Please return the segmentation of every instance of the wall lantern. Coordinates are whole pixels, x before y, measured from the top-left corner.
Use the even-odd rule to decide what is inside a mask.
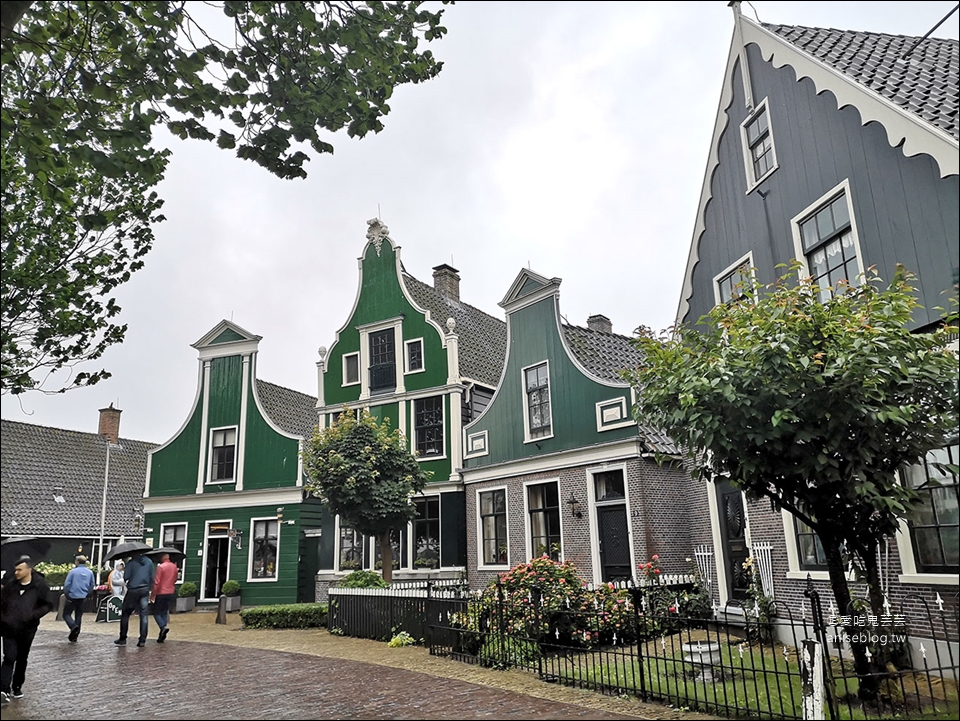
[[[570,496],[566,502],[570,508],[572,515],[578,518],[582,518],[582,513],[579,500],[577,500],[572,491],[571,490]]]

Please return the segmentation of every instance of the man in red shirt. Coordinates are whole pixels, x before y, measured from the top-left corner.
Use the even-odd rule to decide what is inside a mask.
[[[169,554],[162,554],[156,572],[150,600],[153,604],[153,616],[159,628],[158,643],[163,643],[169,631],[168,625],[170,607],[176,597],[175,590],[175,584],[179,574],[179,570],[176,564],[171,561]]]

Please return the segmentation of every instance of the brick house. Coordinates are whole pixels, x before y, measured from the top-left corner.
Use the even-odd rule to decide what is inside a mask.
[[[465,426],[463,482],[466,492],[467,573],[471,586],[477,588],[512,566],[543,554],[574,563],[585,582],[607,582],[634,578],[637,564],[658,553],[665,571],[682,572],[691,570],[684,558],[692,556],[689,513],[684,501],[690,480],[684,470],[670,463],[661,465],[653,455],[674,453],[672,442],[657,430],[637,425],[631,416],[632,388],[619,377],[619,370],[635,363],[638,356],[627,337],[613,333],[609,320],[600,314],[589,317],[586,328],[567,323],[559,313],[559,278],[547,278],[525,268],[519,273],[500,305],[506,313],[507,351],[503,375],[492,399],[480,417]]]
[[[797,259],[827,292],[840,279],[852,280],[874,265],[882,278],[891,279],[897,262],[916,273],[920,304],[909,327],[919,333],[937,326],[947,293],[956,292],[960,259],[958,209],[958,41],[757,23],[740,14],[740,2],[732,2],[735,24],[677,317],[680,323],[693,323],[715,305],[729,299],[739,276],[752,271],[761,283],[769,283],[783,272],[775,266]],[[823,552],[814,533],[789,513],[772,510],[768,502],[746,503],[740,491],[726,483],[691,489],[692,514],[707,522],[693,523],[694,542],[714,553],[720,603],[742,600],[747,582],[741,566],[748,554],[756,559],[767,593],[797,616],[804,612],[803,586],[809,576],[827,600],[831,597]],[[928,463],[904,471],[903,480],[921,489],[923,508],[881,551],[883,576],[889,603],[918,619],[925,603],[936,609],[938,599],[956,601],[960,576],[957,475],[940,473]],[[957,464],[957,441],[928,458]]]

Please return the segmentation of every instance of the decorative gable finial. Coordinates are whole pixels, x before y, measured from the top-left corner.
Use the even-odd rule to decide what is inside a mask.
[[[387,226],[381,222],[379,218],[374,218],[367,221],[368,229],[366,236],[369,241],[374,244],[378,257],[380,256],[381,248],[384,239],[389,239],[389,230]]]
[[[446,326],[448,330],[448,333],[453,333],[456,326],[456,322],[454,318],[450,317],[446,320]]]

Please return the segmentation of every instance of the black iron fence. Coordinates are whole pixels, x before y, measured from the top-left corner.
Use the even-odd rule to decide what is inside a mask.
[[[331,632],[386,641],[403,630],[428,647],[432,655],[495,668],[521,668],[545,681],[615,695],[624,695],[736,718],[803,719],[958,718],[957,606],[939,603],[933,608],[919,597],[909,596],[883,617],[855,620],[853,611],[841,615],[824,613],[816,590],[808,588],[809,606],[799,618],[784,606],[706,608],[670,601],[674,592],[657,585],[589,588],[578,603],[543,597],[536,586],[525,593],[471,592],[460,582],[398,583],[388,589],[331,589],[329,621]],[[854,650],[861,643],[868,664],[857,666]],[[923,635],[911,635],[911,626],[923,629]]]

